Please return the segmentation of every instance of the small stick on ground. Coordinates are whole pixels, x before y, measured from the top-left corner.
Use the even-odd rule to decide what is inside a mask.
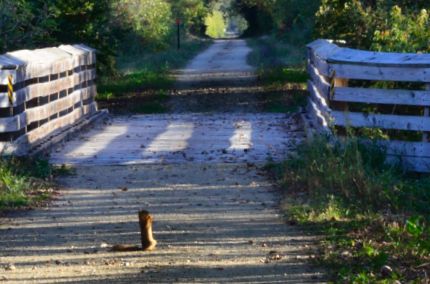
[[[141,232],[141,236],[142,250],[146,251],[150,251],[155,249],[157,242],[153,237],[152,226],[152,221],[153,219],[149,212],[145,210],[141,210],[138,215],[139,217],[140,228]]]

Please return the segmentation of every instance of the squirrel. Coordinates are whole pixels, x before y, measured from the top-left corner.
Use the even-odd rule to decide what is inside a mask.
[[[155,249],[157,242],[153,237],[152,226],[153,219],[149,212],[145,210],[141,210],[138,214],[141,233],[141,239],[142,247],[140,248],[139,246],[122,244],[114,245],[111,249],[111,251],[116,252],[126,252],[143,250],[144,251],[151,251]]]

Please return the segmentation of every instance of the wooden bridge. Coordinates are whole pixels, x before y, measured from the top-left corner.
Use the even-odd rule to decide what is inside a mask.
[[[98,124],[89,132],[71,135],[71,141],[57,146],[51,154],[51,162],[63,164],[104,165],[205,161],[234,163],[241,162],[255,162],[264,163],[269,159],[282,160],[297,142],[303,138],[301,133],[290,135],[290,125],[295,124],[288,116],[281,114],[266,114],[238,113],[234,114],[216,113],[197,114],[193,113],[184,114],[148,115],[141,115],[114,117],[104,124]],[[75,45],[29,51],[26,50],[8,53],[0,57],[2,93],[0,95],[0,115],[0,146],[3,151],[10,154],[25,155],[37,153],[55,144],[90,122],[104,115],[104,111],[98,111],[94,100],[96,95],[95,50],[83,45]],[[207,82],[217,85],[231,83],[226,76],[220,77],[227,82],[218,82],[218,73],[227,72],[229,76],[253,72],[253,68],[246,64],[246,56],[250,50],[243,41],[220,41],[198,57],[178,76],[178,80],[191,80],[194,84],[207,86]],[[235,47],[231,54],[227,53],[231,47]],[[214,61],[213,57],[223,59]]]
[[[314,128],[328,133],[332,127],[360,129],[382,129],[395,139],[380,141],[391,157],[400,158],[406,169],[421,172],[430,172],[430,146],[429,142],[430,122],[430,54],[411,54],[379,53],[342,48],[326,40],[318,40],[308,45],[309,90],[310,94],[308,113]],[[98,111],[94,99],[96,94],[95,79],[95,50],[83,45],[71,45],[30,51],[26,50],[8,53],[0,57],[0,147],[3,152],[24,155],[39,151],[61,140],[68,134],[104,114]],[[131,163],[177,159],[177,152],[187,148],[170,151],[168,157],[159,154],[169,145],[175,150],[175,143],[194,143],[185,159],[201,159],[196,153],[209,152],[225,161],[252,159],[260,162],[270,158],[282,159],[293,142],[291,136],[282,134],[283,115],[260,115],[259,119],[252,115],[232,117],[210,116],[195,119],[189,116],[166,116],[156,117],[141,116],[127,119],[126,128],[141,119],[141,127],[126,130],[116,127],[125,123],[121,117],[114,126],[91,132],[90,136],[83,137],[87,142],[84,150],[74,142],[65,147],[61,155],[54,153],[54,160],[75,163],[79,161],[102,163],[117,155],[117,163]],[[112,154],[97,148],[110,139],[116,148]],[[158,133],[163,145],[159,147],[145,141],[158,138],[150,136],[153,131]],[[211,139],[217,139],[208,150],[200,149],[201,143],[207,143]],[[207,134],[202,130],[212,128],[218,133],[216,137]],[[143,144],[150,144],[154,151],[142,150]],[[140,136],[139,132],[145,133],[143,140],[129,138]],[[116,149],[128,147],[127,155]],[[234,150],[232,145],[240,145],[242,152]],[[248,149],[255,149],[256,153],[248,153]],[[186,131],[191,131],[186,140],[182,135],[188,135]],[[201,121],[214,121],[210,125]],[[253,70],[244,63],[247,71]],[[211,55],[210,49],[206,57]]]

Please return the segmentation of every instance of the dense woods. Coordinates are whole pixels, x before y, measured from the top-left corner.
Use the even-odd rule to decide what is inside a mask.
[[[238,0],[236,5],[242,12],[251,25],[247,33],[252,34],[266,33],[268,29],[273,31],[281,38],[293,39],[295,42],[304,43],[319,37],[346,41],[347,45],[358,48],[391,51],[429,51],[430,24],[428,12],[430,2],[426,0],[324,0]]]
[[[143,48],[147,50],[159,50],[165,48],[173,39],[176,18],[181,18],[184,30],[188,33],[200,35],[204,32],[204,18],[207,13],[206,3],[202,0],[183,0],[177,1],[155,0],[124,0],[120,1],[106,0],[50,0],[46,1],[36,0],[5,0],[0,2],[0,52],[4,52],[24,48],[34,48],[59,44],[83,42],[99,50],[99,67],[103,73],[112,73],[115,69],[114,56],[126,50],[137,48]]]
[[[348,46],[366,49],[394,51],[429,51],[430,23],[428,11],[430,4],[427,0],[245,0],[178,0],[124,0],[120,1],[106,0],[2,0],[0,4],[0,52],[24,48],[31,48],[66,43],[83,42],[98,49],[100,53],[100,70],[108,74],[115,71],[115,54],[134,49],[159,50],[174,45],[175,19],[180,17],[183,29],[186,33],[202,36],[222,37],[227,28],[236,28],[241,32],[246,30],[245,35],[255,35],[273,33],[280,39],[285,39],[302,45],[317,37],[345,40]]]

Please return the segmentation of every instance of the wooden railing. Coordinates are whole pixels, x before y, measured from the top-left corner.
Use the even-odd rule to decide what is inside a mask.
[[[430,142],[429,138],[430,126],[430,54],[383,53],[357,50],[340,47],[326,40],[318,40],[308,45],[308,70],[310,78],[308,85],[310,96],[307,114],[311,120],[314,127],[321,131],[331,133],[333,128],[341,129],[350,128],[355,130],[364,129],[380,129],[391,134],[391,140],[381,140],[380,143],[386,147],[389,157],[399,159],[408,170],[420,172],[430,172]]]
[[[96,93],[95,79],[96,75],[95,67],[96,61],[95,50],[83,45],[64,45],[59,47],[34,50],[24,50],[8,53],[0,56],[0,151],[22,155],[28,153],[30,149],[54,133],[64,130],[96,112],[97,106],[94,100]]]

